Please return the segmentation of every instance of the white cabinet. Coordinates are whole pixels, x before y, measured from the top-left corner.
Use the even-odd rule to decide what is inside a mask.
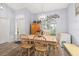
[[[63,47],[63,43],[71,43],[71,35],[67,33],[61,33],[59,38],[60,40],[60,46]]]

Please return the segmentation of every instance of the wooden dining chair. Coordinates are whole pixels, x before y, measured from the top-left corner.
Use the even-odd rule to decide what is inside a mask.
[[[21,51],[22,52],[21,55],[23,55],[23,52],[26,56],[26,52],[29,57],[32,53],[34,51],[32,50],[33,46],[33,44],[31,44],[31,41],[28,37],[28,35],[22,35],[26,37],[24,37],[23,38],[21,34],[21,45],[20,43]]]
[[[36,35],[35,37],[34,35],[34,39],[33,37],[34,41],[35,53],[35,55],[40,56],[40,55],[44,55],[44,56],[48,55],[48,44],[46,42],[46,38],[43,36]]]
[[[55,43],[50,44],[50,46],[52,49],[53,55],[58,55],[59,53],[59,47],[58,43],[55,42]]]
[[[56,41],[58,42],[54,42],[50,43],[50,47],[52,48],[53,54],[54,55],[59,55],[59,46],[60,48],[59,40]]]

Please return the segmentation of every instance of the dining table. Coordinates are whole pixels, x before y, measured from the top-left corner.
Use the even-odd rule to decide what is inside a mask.
[[[38,39],[36,40],[41,42],[45,41],[49,46],[49,52],[50,50],[51,45],[52,47],[56,47],[58,45],[57,42],[58,42],[56,36],[46,35],[41,35],[47,39],[45,40],[47,41]],[[34,41],[34,36],[36,35],[30,35],[24,36],[26,35],[20,37],[23,38],[28,38],[26,37],[29,36],[28,37],[30,41]],[[56,49],[53,50],[56,51]],[[39,38],[41,37],[36,37]]]
[[[42,36],[46,38],[46,42],[50,43],[48,44],[53,43],[57,43],[57,41],[56,36],[46,35],[44,35]],[[34,36],[36,35],[28,35],[28,38],[32,41],[34,41]],[[27,38],[27,36],[21,36],[21,38]],[[37,41],[45,41],[43,40],[37,39],[39,40]],[[39,36],[38,38],[40,38]]]

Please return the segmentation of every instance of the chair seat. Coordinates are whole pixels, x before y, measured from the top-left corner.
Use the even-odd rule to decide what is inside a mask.
[[[21,48],[30,48],[34,45],[30,44],[23,44],[22,43]]]
[[[47,51],[47,48],[45,47],[35,47],[35,49],[39,51],[44,51],[42,52]]]

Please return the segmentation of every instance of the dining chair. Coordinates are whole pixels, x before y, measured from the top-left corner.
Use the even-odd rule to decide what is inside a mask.
[[[53,54],[54,55],[59,55],[59,48],[60,46],[58,38],[57,41],[58,42],[54,42],[50,43],[50,47],[52,48]]]
[[[45,37],[41,35],[42,36],[37,35],[35,37],[34,35],[34,39],[33,37],[34,41],[35,53],[35,57],[36,55],[39,56],[44,55],[44,56],[48,55],[48,45],[46,41],[46,38]]]
[[[31,44],[31,41],[28,37],[28,35],[21,35],[20,39],[21,37],[21,45],[20,43],[21,51],[21,55],[27,55],[26,54],[26,52],[29,57],[33,52],[33,48],[32,50],[33,47],[33,44]],[[21,36],[26,36],[24,37]],[[24,53],[25,54],[23,54],[23,53]]]
[[[41,35],[41,33],[42,32],[38,31],[34,34],[37,35]]]

